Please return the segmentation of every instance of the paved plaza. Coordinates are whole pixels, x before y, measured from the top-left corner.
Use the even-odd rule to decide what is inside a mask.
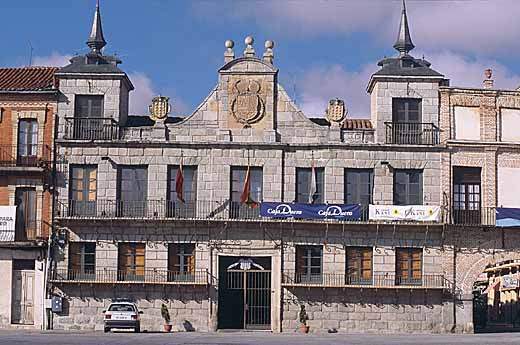
[[[106,334],[99,332],[75,332],[53,331],[44,332],[32,331],[0,331],[0,344],[17,345],[49,344],[58,345],[72,344],[77,345],[88,344],[105,345],[103,344],[118,345],[144,344],[149,345],[161,344],[184,345],[224,345],[255,344],[268,345],[273,344],[296,345],[310,345],[314,344],[327,345],[343,344],[347,345],[409,345],[413,344],[430,345],[450,345],[454,344],[461,345],[493,345],[498,344],[503,345],[520,344],[520,333],[479,334],[475,335],[369,335],[359,334],[326,334],[316,335],[312,334],[306,335],[294,333],[273,334],[269,332],[175,333],[170,334],[160,333],[144,333],[138,334],[123,332]]]

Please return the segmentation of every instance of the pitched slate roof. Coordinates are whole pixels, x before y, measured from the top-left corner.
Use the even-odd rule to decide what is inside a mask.
[[[0,68],[0,91],[51,91],[56,90],[56,84],[54,75],[58,68],[54,67],[22,67],[20,68]]]
[[[127,119],[125,126],[130,127],[153,126],[155,122],[148,116],[146,115],[142,116],[138,115],[130,115]],[[166,125],[167,124],[172,124],[180,122],[185,119],[185,117],[173,116],[168,116],[165,120]]]
[[[387,58],[380,61],[378,65],[383,67],[372,75],[377,76],[403,76],[426,77],[439,77],[443,79],[444,75],[430,68],[431,63],[423,59],[416,59],[409,55],[406,55],[395,58]]]

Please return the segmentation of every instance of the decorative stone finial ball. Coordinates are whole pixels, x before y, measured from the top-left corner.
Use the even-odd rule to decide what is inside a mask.
[[[492,77],[493,72],[492,69],[488,69],[490,68],[486,69],[484,72],[484,75],[486,79],[491,79]]]
[[[248,44],[248,46],[253,44],[254,42],[254,40],[252,36],[248,36],[244,39],[246,40],[244,41],[247,46]]]
[[[234,46],[234,41],[232,40],[226,40],[225,43],[225,47],[229,49],[232,49]]]
[[[274,47],[274,41],[268,40],[265,43],[265,48],[268,49],[273,49]]]

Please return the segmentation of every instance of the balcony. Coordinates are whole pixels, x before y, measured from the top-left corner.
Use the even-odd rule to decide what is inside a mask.
[[[113,200],[81,201],[69,200],[61,200],[56,204],[56,217],[63,219],[90,219],[94,220],[111,219],[139,219],[162,220],[185,219],[241,220],[245,221],[250,220],[275,221],[279,222],[288,221],[294,221],[294,219],[276,219],[261,216],[259,207],[253,207],[229,200],[213,201],[205,200],[187,201],[183,203],[178,201],[160,200],[133,201]],[[369,214],[367,206],[361,208],[361,217],[357,220],[349,220],[346,222],[367,222]],[[324,220],[337,222],[337,220],[326,219]],[[310,221],[306,219],[301,220]]]
[[[470,226],[496,226],[496,207],[488,207],[484,208],[472,210],[452,208],[451,213],[450,219],[450,223],[455,225]]]
[[[406,279],[391,273],[374,273],[371,278],[362,277],[353,275],[347,275],[343,273],[325,273],[318,275],[307,275],[290,271],[283,274],[282,285],[288,287],[318,287],[323,288],[327,287],[332,288],[368,288],[377,289],[381,288],[394,289],[451,289],[451,284],[445,279],[444,275],[436,274],[423,274],[421,278],[417,279]]]
[[[50,145],[36,144],[31,144],[27,145],[0,145],[0,168],[23,168],[24,171],[27,168],[35,168],[46,169],[50,168],[52,160],[52,149]]]
[[[439,128],[432,123],[417,123],[385,122],[386,144],[411,145],[435,145],[439,144]]]
[[[89,270],[82,271],[78,270],[60,269],[56,269],[51,272],[50,281],[54,283],[103,284],[133,284],[156,285],[206,285],[210,282],[207,270],[197,270],[193,272],[180,272],[157,269],[147,269],[140,271],[129,272],[116,269],[104,268],[103,269]]]
[[[116,140],[120,138],[120,128],[118,122],[111,118],[91,118],[69,117],[65,119],[65,126],[64,139],[81,140]]]

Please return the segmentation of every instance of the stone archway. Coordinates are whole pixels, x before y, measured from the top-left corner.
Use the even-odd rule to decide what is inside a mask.
[[[457,255],[457,287],[461,289],[463,294],[472,294],[473,285],[479,276],[485,269],[488,264],[500,261],[505,261],[509,260],[520,259],[520,252],[504,250],[497,250],[492,253],[485,252],[467,253],[469,254],[459,253]]]

